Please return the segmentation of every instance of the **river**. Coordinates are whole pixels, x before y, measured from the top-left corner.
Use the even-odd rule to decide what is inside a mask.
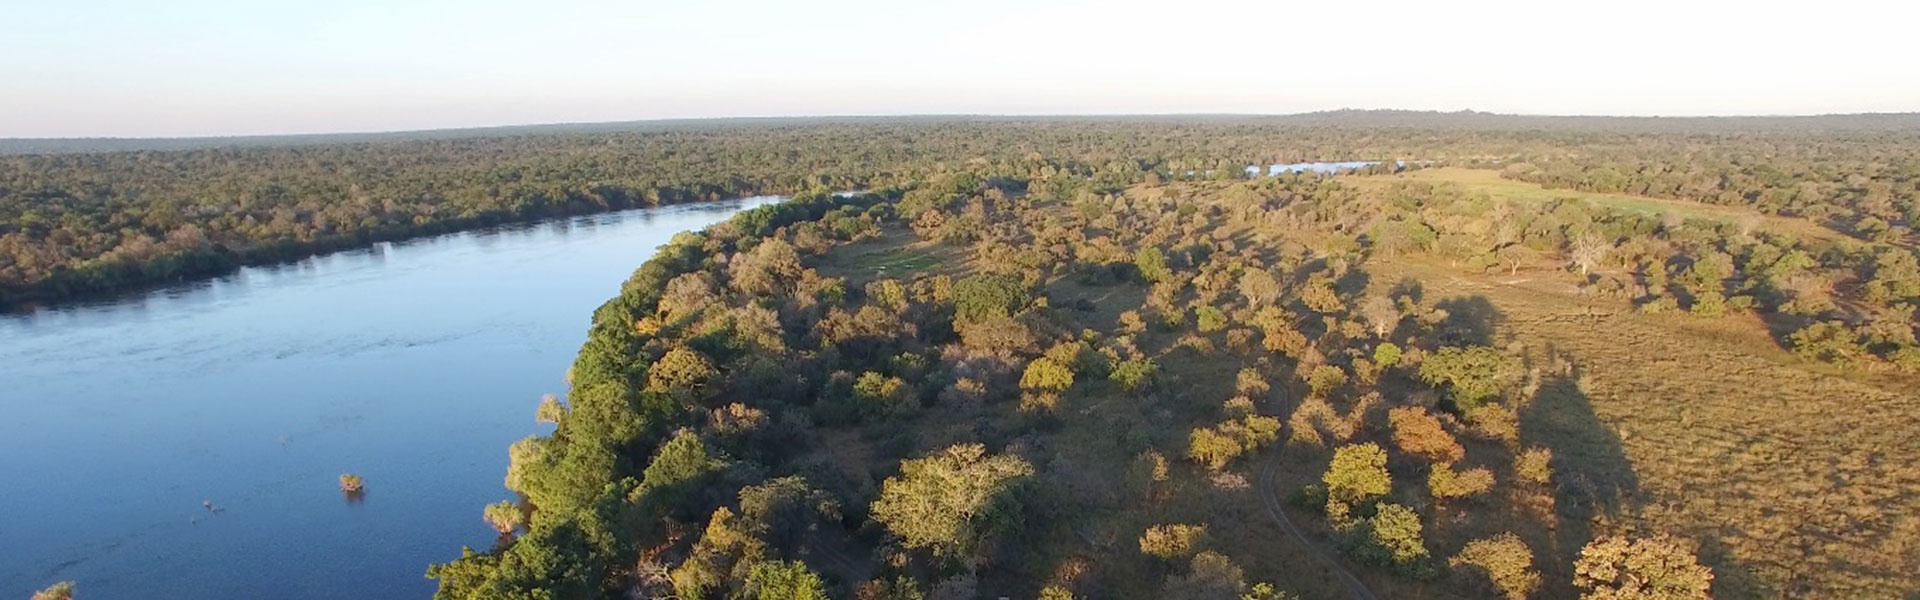
[[[562,392],[562,377],[584,337],[592,309],[615,294],[626,277],[676,232],[701,228],[776,197],[639,210],[426,238],[265,267],[107,302],[59,307],[0,317],[0,532],[0,598],[22,598],[56,581],[73,580],[87,600],[194,598],[427,598],[435,585],[422,574],[428,564],[458,557],[462,544],[486,549],[496,537],[480,517],[483,505],[511,497],[502,483],[509,443],[551,428],[532,419],[540,394]],[[365,496],[350,500],[338,488],[337,477],[350,472],[364,476]]]

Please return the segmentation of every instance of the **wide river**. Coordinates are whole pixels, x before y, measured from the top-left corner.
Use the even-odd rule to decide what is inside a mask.
[[[502,482],[510,442],[549,429],[532,419],[540,394],[563,392],[563,374],[584,337],[592,309],[616,294],[626,277],[676,232],[701,228],[776,197],[631,211],[414,240],[268,267],[110,302],[0,315],[0,512],[0,599],[22,599],[54,581],[74,580],[87,600],[199,598],[427,598],[434,592],[424,567],[459,556],[461,545],[489,548],[496,536],[480,517],[483,505],[511,497]],[[340,473],[363,475],[365,496],[350,500],[337,487]]]

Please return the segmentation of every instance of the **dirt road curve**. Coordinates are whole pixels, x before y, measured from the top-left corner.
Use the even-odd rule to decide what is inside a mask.
[[[1256,484],[1257,494],[1270,516],[1307,552],[1336,573],[1342,584],[1354,600],[1378,600],[1368,588],[1338,561],[1320,552],[1289,519],[1276,491],[1276,483],[1275,472],[1280,458],[1276,452],[1261,469],[1259,480]]]

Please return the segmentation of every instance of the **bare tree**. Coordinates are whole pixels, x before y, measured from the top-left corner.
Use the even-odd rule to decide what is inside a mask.
[[[1590,231],[1579,235],[1570,243],[1569,252],[1569,258],[1572,263],[1580,268],[1583,277],[1588,276],[1591,271],[1599,266],[1614,247],[1612,241]]]
[[[1361,310],[1361,315],[1372,327],[1376,336],[1384,337],[1391,332],[1398,324],[1402,316],[1399,309],[1392,300],[1384,296],[1373,296],[1365,301]]]

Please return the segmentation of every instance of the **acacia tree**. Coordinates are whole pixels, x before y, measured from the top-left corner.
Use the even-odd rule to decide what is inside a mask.
[[[1493,537],[1478,539],[1470,542],[1448,562],[1454,568],[1472,567],[1484,572],[1497,590],[1508,600],[1525,600],[1541,583],[1540,574],[1532,568],[1533,556],[1526,543],[1510,531]]]
[[[1632,539],[1622,536],[1606,536],[1587,544],[1576,561],[1574,584],[1585,591],[1581,597],[1586,600],[1688,600],[1709,598],[1713,575],[1710,568],[1698,564],[1693,550],[1681,540],[1663,534],[1650,538]]]
[[[1260,308],[1278,299],[1282,292],[1281,284],[1272,274],[1263,269],[1250,268],[1240,277],[1239,286],[1242,294],[1250,307]]]
[[[1502,386],[1513,374],[1513,363],[1496,349],[1484,346],[1445,347],[1427,356],[1421,365],[1419,373],[1422,380],[1433,386],[1447,385],[1456,408],[1463,413],[1470,413],[1487,400],[1498,395]]]
[[[958,558],[969,554],[990,536],[1018,522],[1020,507],[1014,493],[1023,480],[1034,473],[1033,466],[1016,456],[990,456],[981,444],[962,444],[949,447],[923,458],[902,461],[901,475],[885,479],[879,498],[871,505],[874,519],[884,525],[908,547],[931,549],[937,556]]]

